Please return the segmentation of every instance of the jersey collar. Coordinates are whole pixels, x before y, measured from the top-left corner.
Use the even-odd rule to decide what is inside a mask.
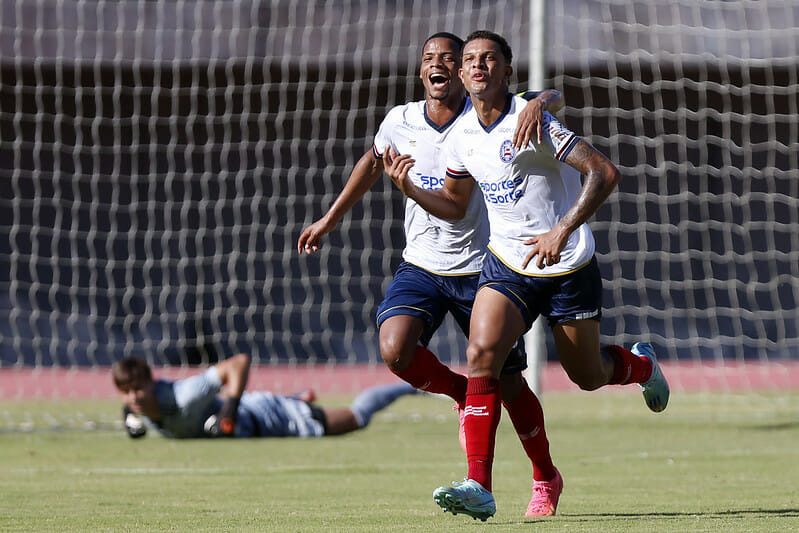
[[[485,126],[479,118],[477,120],[480,125],[486,133],[489,133],[500,124],[505,117],[510,111],[513,99],[513,95],[509,92],[506,96],[506,103],[504,108],[500,116],[489,126]]]
[[[468,96],[463,99],[460,106],[456,112],[450,120],[441,126],[438,125],[430,119],[427,113],[427,107],[425,101],[424,110],[424,118],[428,125],[439,133],[446,131],[457,119],[461,114],[465,107]]]

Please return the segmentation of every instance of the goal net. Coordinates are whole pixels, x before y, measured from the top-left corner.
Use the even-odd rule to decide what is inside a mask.
[[[799,51],[799,5],[795,2],[635,2],[607,1],[548,3],[549,73],[551,84],[563,92],[568,103],[564,121],[612,159],[625,177],[618,190],[592,221],[606,293],[602,337],[627,345],[643,338],[652,341],[660,357],[668,361],[708,361],[720,363],[796,360],[799,356],[799,173],[799,149],[797,55]]]
[[[799,359],[799,217],[797,73],[799,7],[793,2],[653,2],[591,1],[547,2],[543,21],[533,18],[533,2],[296,0],[98,1],[8,0],[0,5],[0,365],[4,369],[103,369],[124,355],[140,354],[160,368],[186,368],[247,351],[259,365],[348,367],[365,364],[381,369],[374,315],[403,249],[403,197],[386,179],[379,181],[311,258],[295,252],[299,232],[327,210],[390,107],[423,96],[418,76],[419,47],[428,35],[445,29],[461,35],[484,27],[502,33],[515,49],[514,89],[560,89],[568,104],[558,117],[618,164],[625,180],[592,222],[606,291],[601,340],[628,345],[642,338],[651,341],[666,364],[684,362],[789,361]],[[464,338],[448,321],[431,344],[445,363],[464,365]],[[545,34],[543,87],[530,87],[532,44],[537,31]]]

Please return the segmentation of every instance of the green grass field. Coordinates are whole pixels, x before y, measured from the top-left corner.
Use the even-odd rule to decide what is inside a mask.
[[[493,485],[499,511],[486,523],[441,512],[431,500],[432,489],[465,476],[465,460],[457,441],[457,418],[449,402],[433,396],[405,398],[377,416],[366,430],[341,437],[317,439],[280,439],[176,441],[150,436],[133,442],[120,429],[5,431],[0,436],[0,531],[200,531],[351,532],[461,531],[678,532],[770,532],[799,530],[799,394],[675,394],[667,411],[657,416],[647,411],[639,394],[630,389],[623,392],[554,393],[543,396],[553,456],[566,481],[557,517],[527,520],[523,516],[530,493],[530,467],[506,417],[500,426]],[[57,402],[3,402],[0,413],[7,420],[22,416],[78,412],[80,419],[112,420],[119,411],[118,403],[65,401]],[[326,405],[345,404],[347,398],[333,398]]]

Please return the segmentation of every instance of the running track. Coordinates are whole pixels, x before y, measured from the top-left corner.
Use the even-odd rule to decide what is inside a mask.
[[[799,389],[799,360],[768,363],[726,363],[722,365],[703,363],[660,363],[673,391],[705,392],[756,391]],[[323,394],[353,394],[368,386],[376,384],[396,382],[396,378],[382,365],[324,365],[302,366],[255,366],[251,369],[248,390],[268,390],[278,393],[293,393],[310,387]],[[92,398],[103,399],[114,398],[118,395],[111,381],[109,367],[88,369],[24,368],[0,368],[0,400],[43,398]],[[558,363],[550,363],[543,368],[541,383],[542,392],[579,390],[568,379]],[[201,371],[193,368],[154,369],[155,377],[181,378]],[[455,369],[462,372],[466,369]]]

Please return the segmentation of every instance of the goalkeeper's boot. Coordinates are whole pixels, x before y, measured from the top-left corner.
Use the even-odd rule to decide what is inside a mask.
[[[665,378],[656,359],[654,351],[650,344],[640,342],[633,345],[631,352],[640,357],[645,357],[651,361],[652,365],[652,373],[650,378],[645,382],[639,384],[642,390],[645,401],[648,407],[655,412],[660,412],[666,409],[669,400],[670,390],[668,383]]]
[[[457,410],[459,419],[459,429],[458,433],[459,441],[461,447],[464,453],[467,453],[466,444],[465,425],[464,427],[465,415],[465,401],[456,403],[453,407],[453,410]]]
[[[478,482],[470,479],[466,479],[461,483],[453,481],[452,486],[439,487],[433,493],[434,500],[445,512],[449,512],[455,515],[461,513],[483,521],[494,515],[496,511],[495,501],[492,493],[488,491]]]
[[[556,475],[551,481],[534,481],[532,491],[532,498],[528,505],[525,515],[527,517],[554,516],[556,513],[559,497],[563,489],[563,480],[561,475],[557,469],[555,469]]]

